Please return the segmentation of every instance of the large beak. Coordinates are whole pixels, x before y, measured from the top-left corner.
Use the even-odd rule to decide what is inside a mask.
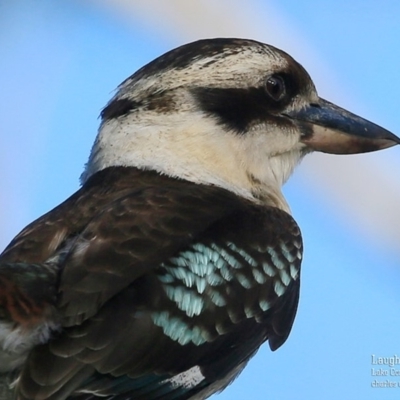
[[[301,141],[313,150],[329,153],[338,154],[353,154],[374,151],[390,147],[400,143],[400,139],[389,131],[379,126],[343,109],[325,100],[320,98],[318,103],[311,104],[299,111],[292,111],[286,114],[298,124],[302,132]]]

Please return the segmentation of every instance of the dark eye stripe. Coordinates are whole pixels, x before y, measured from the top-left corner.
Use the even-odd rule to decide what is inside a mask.
[[[266,92],[265,87],[251,87],[246,89],[224,88],[201,88],[191,89],[201,109],[205,112],[217,118],[220,123],[229,129],[241,134],[245,133],[254,123],[270,122],[281,125],[287,123],[285,119],[279,117],[279,115],[284,109],[290,99],[287,95],[284,102],[278,102],[272,99]]]
[[[131,111],[139,107],[141,103],[128,99],[117,99],[113,100],[102,110],[101,115],[102,120],[108,120],[122,116],[127,114]]]

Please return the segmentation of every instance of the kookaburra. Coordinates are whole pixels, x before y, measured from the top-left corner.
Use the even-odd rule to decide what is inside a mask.
[[[383,149],[400,143],[400,139],[388,131],[319,97],[312,81],[303,67],[281,50],[252,40],[232,39],[209,39],[188,44],[171,51],[144,66],[121,84],[116,94],[102,111],[100,128],[82,178],[82,187],[64,202],[23,229],[0,256],[0,367],[2,399],[108,399],[162,400],[204,399],[227,386],[241,371],[260,346],[267,340],[272,351],[280,348],[290,333],[298,304],[302,240],[300,232],[280,189],[302,157],[313,150],[338,154],[358,153]]]

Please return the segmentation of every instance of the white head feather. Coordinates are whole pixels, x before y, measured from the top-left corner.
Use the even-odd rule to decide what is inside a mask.
[[[103,112],[103,121],[101,125],[82,179],[83,183],[92,175],[106,167],[123,166],[155,170],[163,174],[203,184],[217,185],[254,201],[268,203],[289,211],[287,204],[281,193],[281,187],[305,153],[305,148],[299,141],[300,133],[294,125],[283,126],[265,118],[253,121],[242,134],[223,124],[213,114],[204,111],[196,98],[195,91],[200,88],[243,89],[264,87],[267,77],[292,68],[305,76],[307,97],[317,97],[314,86],[305,71],[287,54],[267,45],[247,40],[229,40],[225,46],[211,50],[207,47],[211,41],[202,41],[187,45],[170,52],[144,67],[121,84],[117,93]],[[108,119],[107,113],[118,103],[130,110]],[[286,108],[302,107],[303,97],[297,96]],[[197,43],[197,54],[192,50]]]

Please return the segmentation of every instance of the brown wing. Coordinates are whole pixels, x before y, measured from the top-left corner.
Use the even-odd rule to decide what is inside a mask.
[[[288,337],[297,307],[301,250],[300,232],[292,218],[279,210],[254,206],[220,189],[190,184],[178,187],[150,187],[131,192],[105,206],[71,244],[65,259],[60,288],[61,292],[60,309],[66,329],[51,342],[34,350],[24,368],[19,387],[21,396],[27,398],[63,398],[62,393],[81,392],[82,399],[97,395],[139,399],[185,399],[214,385],[225,386],[267,338],[273,349],[279,347]],[[202,378],[195,384],[185,383],[182,372],[198,367]]]
[[[61,297],[59,307],[65,326],[74,325],[81,322],[94,314],[104,303],[140,277],[149,272],[178,251],[188,245],[197,236],[216,221],[233,212],[241,203],[236,197],[220,189],[190,184],[180,187],[151,187],[135,190],[105,206],[75,239],[68,252],[63,267],[60,284]]]

